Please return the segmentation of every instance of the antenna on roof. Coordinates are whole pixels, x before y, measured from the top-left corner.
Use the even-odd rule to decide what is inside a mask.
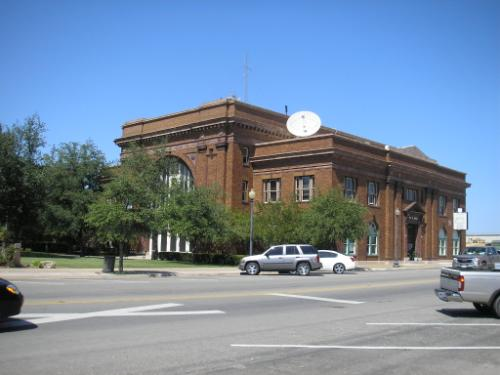
[[[248,54],[246,54],[245,57],[245,62],[243,68],[244,88],[244,101],[247,102],[248,102],[248,77],[249,73],[251,70],[248,64]]]

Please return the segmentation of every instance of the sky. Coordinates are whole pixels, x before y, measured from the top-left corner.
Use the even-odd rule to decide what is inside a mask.
[[[323,125],[397,147],[415,145],[441,165],[464,172],[471,186],[467,191],[467,209],[469,213],[469,234],[500,233],[500,0],[438,0],[262,1],[128,0],[112,1],[1,0],[0,5],[0,122],[11,126],[36,112],[47,125],[47,149],[65,142],[85,142],[91,139],[112,163],[119,159],[119,148],[112,142],[120,136],[123,123],[139,118],[154,117],[195,107],[216,99],[235,96],[252,104],[279,112],[309,110],[321,116]],[[247,95],[245,99],[244,68],[246,57],[248,62]]]

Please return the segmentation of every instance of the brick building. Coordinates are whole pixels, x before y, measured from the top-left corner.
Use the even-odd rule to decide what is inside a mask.
[[[352,197],[369,208],[368,238],[356,241],[348,240],[339,246],[347,253],[355,253],[360,260],[381,260],[404,259],[412,249],[417,258],[430,259],[449,258],[465,245],[465,232],[453,231],[453,212],[461,208],[465,210],[467,184],[465,174],[442,166],[422,153],[417,147],[395,148],[323,126],[313,137],[296,138],[286,130],[286,115],[244,103],[231,98],[214,101],[196,108],[151,119],[141,119],[125,123],[122,127],[122,136],[114,142],[123,149],[130,142],[139,141],[150,149],[166,146],[171,155],[178,158],[181,165],[179,176],[193,182],[195,186],[220,185],[224,194],[224,203],[229,206],[245,209],[248,204],[248,191],[254,187],[257,202],[268,202],[295,199],[304,206],[317,194],[335,187],[342,189],[347,197]],[[189,243],[165,233],[146,242],[145,251],[189,251]]]

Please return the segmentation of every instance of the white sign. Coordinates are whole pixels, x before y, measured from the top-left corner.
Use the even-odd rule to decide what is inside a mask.
[[[466,212],[455,212],[453,215],[453,229],[456,230],[467,230],[468,228],[468,217]]]

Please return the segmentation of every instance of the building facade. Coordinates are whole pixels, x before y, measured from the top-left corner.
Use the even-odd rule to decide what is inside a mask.
[[[253,188],[256,193],[256,201],[266,203],[293,199],[305,206],[316,195],[336,187],[344,191],[345,196],[356,200],[366,206],[369,212],[367,238],[355,241],[348,239],[339,246],[345,253],[357,255],[359,260],[390,260],[407,258],[426,259],[447,259],[465,246],[465,231],[453,231],[453,212],[466,208],[466,190],[469,186],[463,173],[442,166],[422,153],[417,147],[395,148],[323,126],[314,136],[297,138],[288,132],[285,126],[288,116],[229,98],[208,103],[196,108],[156,118],[135,120],[122,125],[122,136],[114,142],[124,150],[130,142],[138,142],[152,150],[166,147],[168,153],[179,160],[183,174],[196,186],[219,185],[223,192],[225,205],[246,210],[248,206],[248,192]],[[189,251],[189,244],[165,233],[149,240],[144,251]]]

